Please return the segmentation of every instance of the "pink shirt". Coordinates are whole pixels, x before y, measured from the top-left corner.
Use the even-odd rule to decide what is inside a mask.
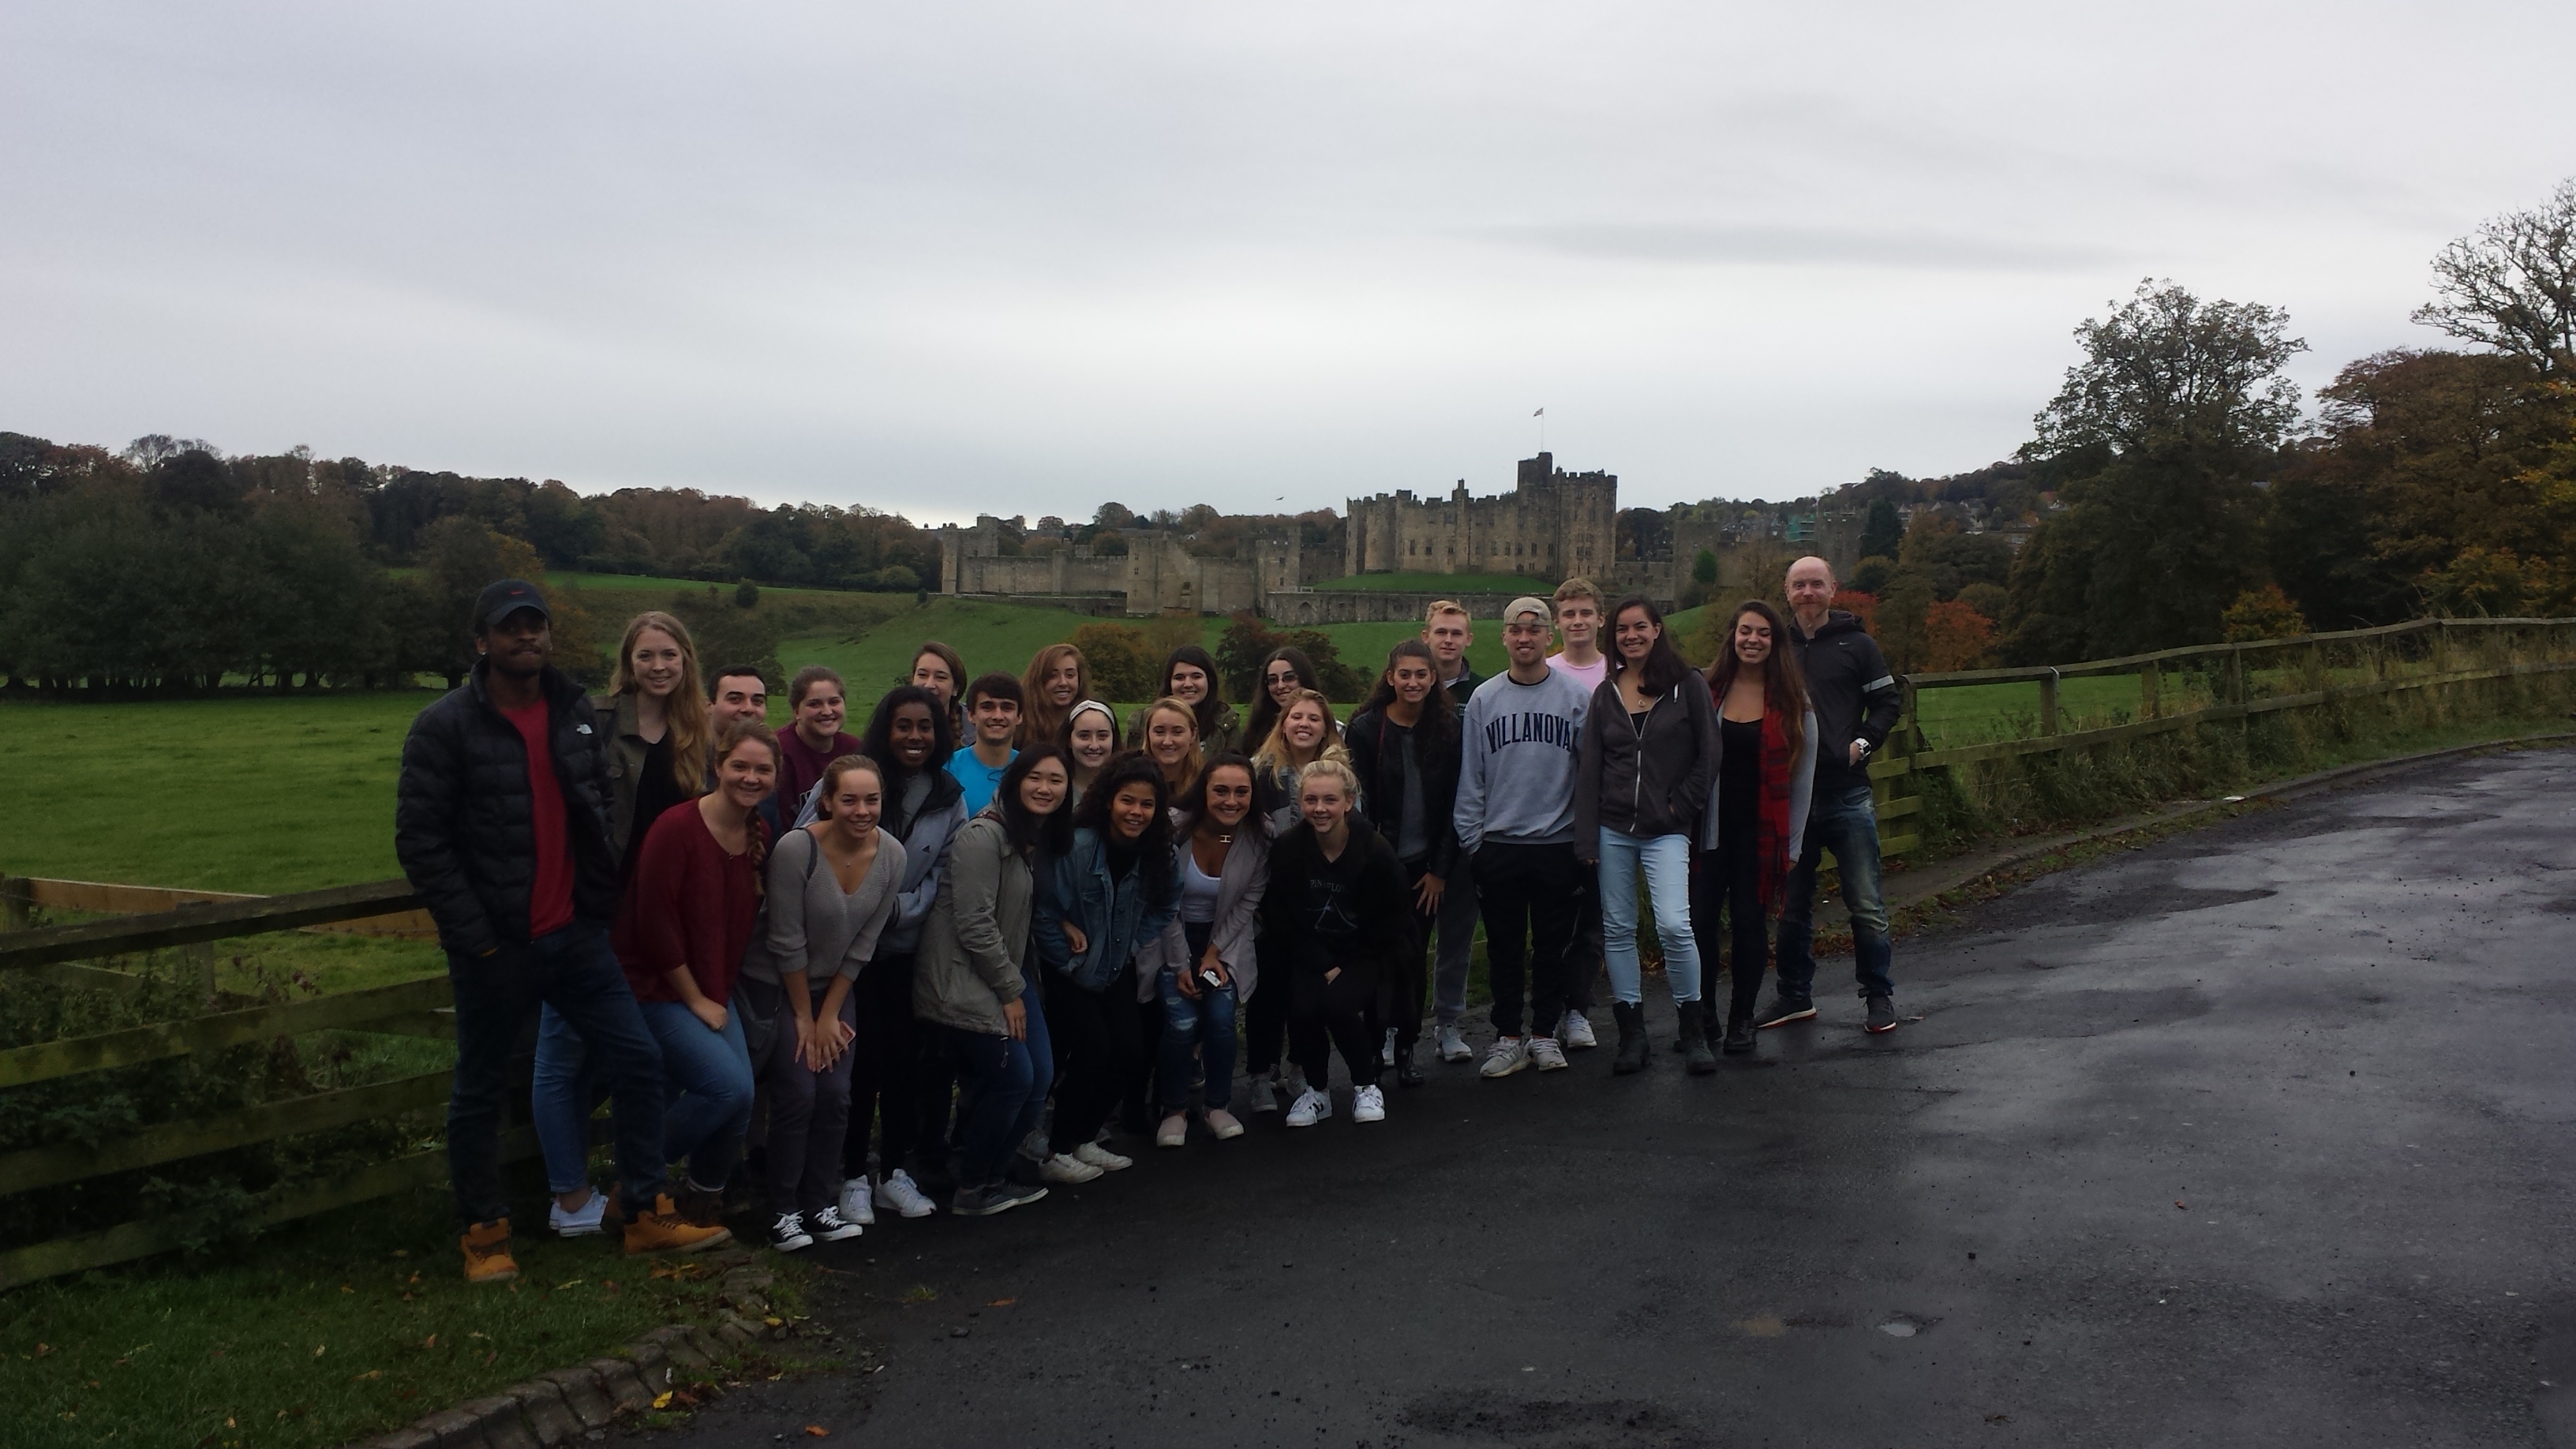
[[[1568,662],[1563,653],[1550,656],[1546,661],[1550,668],[1561,672],[1581,683],[1587,695],[1598,688],[1606,677],[1609,659],[1607,654],[1598,655],[1591,664],[1578,666]]]

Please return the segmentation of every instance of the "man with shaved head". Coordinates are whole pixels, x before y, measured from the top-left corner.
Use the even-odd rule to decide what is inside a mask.
[[[1892,1032],[1897,1020],[1892,1000],[1891,947],[1868,762],[1896,724],[1902,697],[1878,647],[1854,614],[1830,608],[1837,585],[1827,560],[1809,555],[1789,565],[1785,589],[1791,608],[1790,644],[1808,689],[1819,735],[1811,804],[1800,857],[1788,877],[1776,945],[1777,997],[1757,1023],[1770,1028],[1813,1018],[1812,912],[1821,853],[1834,854],[1854,937],[1856,975],[1870,1033]]]

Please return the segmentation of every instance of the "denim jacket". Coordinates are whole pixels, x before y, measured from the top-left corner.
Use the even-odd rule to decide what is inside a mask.
[[[1179,904],[1178,873],[1170,873],[1159,899],[1147,900],[1143,861],[1122,881],[1112,882],[1107,852],[1096,831],[1077,829],[1071,851],[1041,872],[1033,928],[1040,959],[1052,970],[1070,978],[1075,985],[1096,993],[1105,990],[1143,944],[1158,939],[1176,916]],[[1078,926],[1086,937],[1088,950],[1076,960],[1061,925],[1068,919]]]

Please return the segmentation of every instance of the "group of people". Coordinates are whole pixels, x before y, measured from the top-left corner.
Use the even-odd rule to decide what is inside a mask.
[[[1650,904],[1687,1070],[1706,1074],[1765,1028],[1814,1018],[1810,919],[1822,852],[1832,852],[1852,921],[1865,1030],[1895,1026],[1868,759],[1897,721],[1898,686],[1819,558],[1789,568],[1787,617],[1759,600],[1738,605],[1707,670],[1687,664],[1651,599],[1603,600],[1580,578],[1503,610],[1506,671],[1480,679],[1466,661],[1475,625],[1460,604],[1437,602],[1343,721],[1299,649],[1274,650],[1244,708],[1229,704],[1205,649],[1172,650],[1156,698],[1128,718],[1092,696],[1086,660],[1068,643],[1042,648],[1022,672],[970,675],[955,649],[928,641],[853,736],[843,679],[818,665],[787,682],[787,727],[770,729],[768,684],[755,667],[703,667],[681,622],[651,611],[628,623],[608,694],[594,699],[549,661],[551,614],[532,585],[503,580],[478,599],[471,679],[418,716],[404,747],[395,843],[450,955],[459,1045],[448,1142],[468,1279],[515,1275],[498,1142],[513,1064],[534,1022],[530,1110],[560,1235],[618,1232],[628,1252],[692,1251],[724,1241],[728,1190],[763,1189],[776,1249],[848,1239],[890,1213],[991,1215],[1134,1164],[1111,1146],[1113,1123],[1168,1149],[1245,1134],[1237,1107],[1307,1129],[1333,1116],[1332,1057],[1341,1058],[1354,1122],[1386,1118],[1385,1080],[1419,1086],[1422,1028],[1441,1062],[1475,1061],[1463,1029],[1473,937],[1484,928],[1495,1033],[1481,1075],[1560,1070],[1594,1035],[1591,987],[1607,968],[1619,1075],[1647,1067],[1640,897]],[[605,1126],[617,1171],[606,1191],[591,1181],[594,1131]],[[1713,980],[1723,940],[1731,980],[1722,1014]],[[1756,1010],[1766,965],[1778,989]]]

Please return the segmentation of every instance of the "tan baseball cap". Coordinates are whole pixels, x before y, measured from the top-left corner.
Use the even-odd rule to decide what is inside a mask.
[[[1507,626],[1525,615],[1535,615],[1542,624],[1553,625],[1553,608],[1547,601],[1535,596],[1522,596],[1513,600],[1503,611],[1502,619]]]

